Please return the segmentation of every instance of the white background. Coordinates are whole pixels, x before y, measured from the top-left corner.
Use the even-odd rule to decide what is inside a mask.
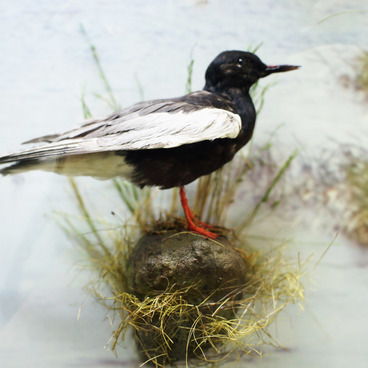
[[[258,54],[266,64],[293,63],[304,66],[298,72],[272,77],[277,83],[267,95],[264,110],[258,121],[255,138],[260,141],[280,124],[284,124],[277,139],[280,150],[291,152],[295,146],[317,156],[321,149],[328,148],[332,139],[341,142],[366,141],[368,109],[361,96],[351,88],[343,88],[339,78],[343,75],[354,76],[354,59],[366,45],[368,37],[368,13],[353,11],[368,9],[365,1],[332,1],[284,0],[276,1],[166,0],[52,1],[40,0],[2,1],[0,20],[0,149],[3,154],[19,149],[20,142],[42,135],[68,130],[83,119],[80,97],[85,89],[87,103],[96,117],[109,113],[111,109],[93,94],[104,92],[87,42],[79,27],[83,24],[97,50],[118,102],[125,106],[140,100],[137,77],[142,85],[145,99],[184,95],[188,63],[192,53],[194,61],[193,89],[202,89],[204,82],[204,71],[212,59],[222,50],[243,49],[263,43]],[[74,207],[67,179],[53,174],[34,172],[11,177],[0,177],[0,367],[78,367],[139,366],[133,344],[128,341],[118,352],[118,358],[103,348],[111,333],[104,309],[85,297],[82,289],[89,278],[76,267],[82,256],[58,227],[52,215],[54,211],[74,212]],[[368,363],[368,298],[367,251],[339,236],[306,285],[307,299],[304,312],[292,307],[278,324],[278,339],[289,351],[271,351],[270,355],[245,363],[256,367],[366,367]],[[299,250],[305,255],[321,255],[335,234],[328,226],[324,232],[318,224],[324,221],[315,212],[313,223],[299,222],[294,234],[296,246],[289,251],[295,256]],[[111,184],[87,178],[79,181],[85,188],[93,188],[93,197],[106,199],[100,213],[107,216],[111,210],[120,211],[119,205],[107,199]],[[81,318],[77,319],[79,307],[83,303]]]

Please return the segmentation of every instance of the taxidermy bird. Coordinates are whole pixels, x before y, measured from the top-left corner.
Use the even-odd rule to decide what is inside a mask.
[[[256,112],[249,93],[250,88],[259,79],[275,73],[290,71],[299,67],[290,65],[266,65],[255,55],[249,52],[237,51],[226,51],[219,54],[206,69],[204,89],[181,97],[148,101],[139,103],[116,112],[105,118],[86,121],[79,127],[61,134],[48,135],[31,140],[25,143],[41,143],[34,148],[11,154],[0,156],[0,164],[10,164],[0,170],[2,175],[15,174],[31,170],[42,170],[70,176],[90,176],[102,179],[122,177],[139,186],[157,186],[163,189],[179,187],[181,200],[189,229],[210,238],[218,236],[204,227],[202,222],[198,224],[188,205],[184,190],[184,186],[202,176],[213,172],[232,160],[237,151],[247,144],[252,136],[256,119]]]

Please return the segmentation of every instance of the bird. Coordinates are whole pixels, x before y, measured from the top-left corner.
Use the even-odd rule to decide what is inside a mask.
[[[232,50],[222,52],[211,62],[205,73],[205,84],[203,89],[180,97],[140,102],[116,112],[102,119],[89,119],[76,128],[60,134],[47,135],[24,142],[37,144],[36,147],[18,152],[0,156],[0,165],[9,164],[0,170],[0,174],[7,175],[33,170],[49,171],[68,176],[89,176],[101,179],[122,177],[139,186],[156,186],[162,189],[179,188],[180,198],[186,219],[188,230],[215,240],[219,235],[209,230],[210,226],[197,220],[189,207],[185,192],[184,186],[205,175],[212,173],[233,159],[234,155],[251,140],[256,120],[256,111],[250,95],[250,88],[261,78],[277,73],[299,69],[294,65],[267,65],[254,53],[244,51]]]

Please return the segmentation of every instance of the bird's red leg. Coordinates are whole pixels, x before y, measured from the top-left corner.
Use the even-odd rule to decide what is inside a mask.
[[[188,229],[192,231],[200,234],[212,239],[214,239],[218,238],[218,235],[207,230],[195,224],[195,219],[189,207],[187,199],[185,193],[184,187],[180,187],[180,196],[181,202],[185,215],[187,222]]]
[[[188,217],[191,221],[189,221],[195,225],[193,226],[197,226],[194,224],[197,224],[202,227],[207,228],[213,228],[215,227],[211,225],[201,221],[195,218],[195,217],[191,211],[185,194],[185,190],[184,187],[180,187],[180,194],[181,202],[183,209],[185,213],[186,218],[188,221]]]

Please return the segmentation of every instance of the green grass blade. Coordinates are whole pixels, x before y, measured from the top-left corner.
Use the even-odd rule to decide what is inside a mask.
[[[258,202],[257,204],[249,216],[237,227],[237,231],[240,233],[252,222],[258,213],[259,210],[262,204],[268,201],[268,199],[272,191],[284,174],[285,172],[288,168],[293,160],[297,155],[298,151],[296,149],[288,158],[284,164],[280,169],[262,197]]]
[[[103,239],[102,239],[98,230],[86,207],[83,199],[75,180],[72,177],[69,181],[73,190],[73,191],[78,203],[78,207],[81,213],[84,217],[90,229],[102,250],[104,251],[106,255],[107,255],[111,254],[108,248],[104,243]]]
[[[115,98],[110,84],[108,80],[100,62],[98,54],[95,46],[90,40],[86,30],[82,23],[80,27],[82,33],[85,37],[88,43],[92,53],[93,58],[97,67],[99,74],[100,77],[109,96],[111,106],[116,110],[120,109],[120,105],[117,103]]]

